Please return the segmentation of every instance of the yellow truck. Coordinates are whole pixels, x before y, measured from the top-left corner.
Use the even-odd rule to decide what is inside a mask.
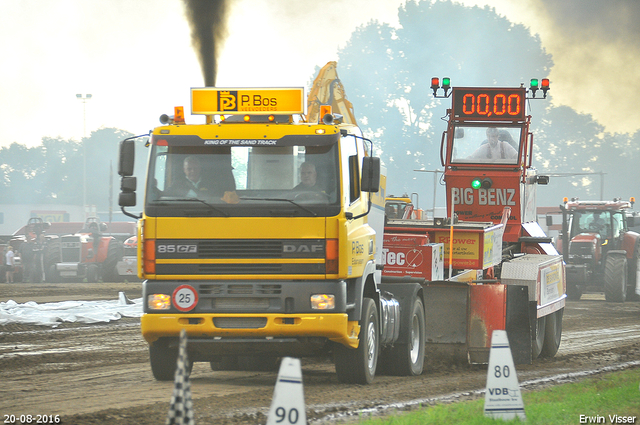
[[[204,124],[185,124],[183,111],[177,107],[173,116],[161,116],[163,125],[151,131],[143,211],[138,217],[138,273],[143,282],[144,315],[141,320],[142,335],[149,344],[151,368],[156,380],[173,380],[180,332],[187,330],[189,359],[193,362],[210,362],[213,369],[238,367],[238,360],[255,365],[284,356],[333,356],[340,382],[371,383],[384,346],[384,357],[394,357],[394,370],[407,374],[421,374],[425,351],[411,342],[412,335],[424,335],[424,310],[419,294],[421,286],[413,281],[396,285],[403,294],[402,299],[380,289],[382,237],[384,222],[384,175],[378,158],[372,156],[372,142],[362,136],[332,62],[322,69],[308,97],[308,114],[304,115],[304,88],[258,89],[226,88],[195,88],[191,90],[192,113],[206,115]],[[119,168],[122,179],[119,202],[123,209],[136,205],[136,179],[133,175],[134,138],[121,142]],[[400,317],[401,302],[413,313]],[[400,333],[400,320],[406,322]]]
[[[141,215],[124,210],[136,205],[136,179],[133,175],[135,137],[120,144],[119,173],[122,178],[119,202],[124,213],[138,218],[138,275],[143,281],[144,314],[141,319],[141,332],[149,345],[151,369],[157,380],[173,380],[181,331],[187,331],[189,361],[210,363],[213,370],[273,366],[279,356],[332,356],[339,382],[371,384],[377,371],[398,375],[420,375],[426,356],[487,363],[493,330],[507,330],[515,363],[529,363],[540,356],[554,357],[560,345],[566,292],[564,263],[533,218],[536,185],[549,181],[531,166],[532,137],[524,107],[530,89],[453,88],[448,130],[443,134],[441,153],[448,196],[448,217],[420,218],[406,201],[385,194],[386,172],[373,154],[373,142],[363,137],[339,79],[333,61],[320,71],[307,98],[306,115],[303,88],[192,88],[191,113],[206,116],[203,124],[186,124],[182,107],[160,118],[163,125],[152,130],[147,145],[150,149]],[[493,161],[456,156],[465,148],[464,134],[482,148],[481,135],[498,126],[515,135],[516,158]],[[390,207],[402,200],[404,213],[385,216],[385,199]],[[496,100],[490,109],[486,99]]]

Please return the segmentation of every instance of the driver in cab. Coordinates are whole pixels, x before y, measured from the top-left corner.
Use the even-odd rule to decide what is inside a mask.
[[[469,158],[476,159],[486,159],[490,160],[501,159],[517,159],[518,153],[508,142],[499,140],[499,130],[495,127],[490,127],[486,129],[487,141],[483,142],[481,145]]]
[[[291,190],[296,191],[314,191],[319,192],[323,191],[318,183],[316,165],[310,162],[303,162],[300,167],[300,183]]]
[[[596,231],[600,233],[601,232],[605,229],[605,221],[601,216],[601,212],[595,212],[593,216],[593,218],[590,224],[589,225],[589,230]]]

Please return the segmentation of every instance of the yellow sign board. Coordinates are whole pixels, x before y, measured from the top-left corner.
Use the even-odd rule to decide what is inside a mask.
[[[232,88],[191,88],[192,114],[197,115],[238,114],[300,114],[304,112],[304,88],[256,88],[252,89]]]
[[[480,255],[482,247],[480,238],[481,234],[477,232],[465,232],[455,231],[453,239],[453,257],[454,267],[465,269],[482,269],[482,264]],[[445,251],[445,255],[446,265],[448,265],[449,249],[451,240],[449,231],[435,231],[435,243],[443,243]]]

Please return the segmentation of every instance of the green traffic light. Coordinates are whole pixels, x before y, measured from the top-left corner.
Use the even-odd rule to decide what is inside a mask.
[[[442,86],[445,87],[449,87],[450,85],[450,78],[448,77],[444,77],[442,81]]]
[[[531,88],[538,88],[538,79],[531,79]]]
[[[473,179],[471,183],[471,187],[474,189],[478,189],[481,188],[482,184],[480,179]]]

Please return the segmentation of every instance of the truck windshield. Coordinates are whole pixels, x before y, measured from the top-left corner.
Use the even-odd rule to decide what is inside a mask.
[[[518,164],[520,146],[519,148],[521,127],[474,126],[457,126],[455,129],[451,158],[451,163],[484,163],[507,164]]]
[[[156,216],[192,214],[194,210],[206,211],[210,214],[228,216],[267,216],[271,215],[316,216],[337,213],[339,206],[338,186],[339,178],[337,145],[309,146],[301,143],[284,146],[208,146],[201,143],[195,146],[179,138],[168,143],[163,140],[152,140],[145,202],[147,215]]]

